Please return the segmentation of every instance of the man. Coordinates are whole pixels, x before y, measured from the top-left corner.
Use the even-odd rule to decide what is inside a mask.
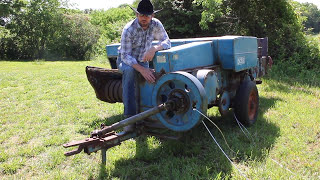
[[[149,63],[153,58],[156,52],[165,49],[171,48],[171,43],[167,34],[162,24],[158,19],[154,18],[154,14],[159,11],[154,11],[152,3],[148,0],[142,0],[138,5],[137,9],[131,7],[136,13],[136,18],[128,23],[124,28],[122,33],[121,40],[121,45],[119,48],[119,53],[117,61],[117,65],[119,70],[123,74],[122,78],[124,113],[125,118],[135,115],[137,112],[136,108],[135,89],[135,75],[138,71],[149,83],[155,83],[155,77],[153,74],[153,70],[149,69]],[[128,126],[124,128],[124,131],[132,131],[135,126]],[[159,44],[152,46],[152,40],[159,40]]]

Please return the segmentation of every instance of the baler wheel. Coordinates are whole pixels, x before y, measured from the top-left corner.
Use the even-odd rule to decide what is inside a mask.
[[[259,96],[258,91],[256,85],[253,81],[244,81],[240,86],[237,91],[235,101],[234,111],[237,118],[240,122],[248,126],[254,124],[257,118],[259,105]]]

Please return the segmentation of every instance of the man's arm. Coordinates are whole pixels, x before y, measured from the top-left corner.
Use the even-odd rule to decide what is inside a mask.
[[[152,60],[154,56],[157,51],[163,50],[163,47],[160,45],[156,45],[152,47],[144,54],[143,60],[144,62],[149,61],[151,61]]]
[[[127,30],[129,29],[124,29],[121,36],[121,45],[120,52],[119,52],[121,56],[121,60],[126,64],[130,66],[137,64],[137,60],[133,57],[132,56],[132,37],[131,33]]]
[[[160,42],[156,45],[152,47],[144,54],[143,61],[151,61],[153,58],[156,52],[164,49],[168,49],[171,48],[171,43],[167,33],[164,28],[162,24],[159,20],[155,19],[155,21],[157,24],[156,29],[157,27],[157,29],[154,35],[159,41]]]
[[[121,47],[120,52],[122,61],[126,64],[132,67],[140,73],[148,82],[153,83],[155,82],[155,78],[153,74],[152,75],[153,71],[151,69],[147,68],[144,67],[138,64],[136,59],[135,58],[131,56],[132,52],[132,48],[131,35],[129,32],[125,31],[122,33],[121,42]],[[152,61],[152,58],[151,59]]]

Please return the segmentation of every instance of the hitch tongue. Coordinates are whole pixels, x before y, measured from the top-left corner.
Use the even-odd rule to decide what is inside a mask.
[[[123,120],[119,122],[113,124],[109,126],[105,126],[100,130],[95,130],[91,133],[91,137],[84,140],[70,142],[63,145],[64,148],[75,147],[73,146],[78,146],[78,148],[74,150],[66,152],[64,156],[69,156],[74,155],[79,153],[83,150],[88,154],[95,152],[104,148],[106,149],[120,144],[123,141],[137,136],[136,132],[129,133],[123,132],[125,133],[116,133],[113,131],[122,128],[130,124],[132,124],[138,121],[143,120],[148,117],[156,114],[164,110],[171,108],[172,104],[173,103],[168,101],[167,103],[161,104],[158,106]]]

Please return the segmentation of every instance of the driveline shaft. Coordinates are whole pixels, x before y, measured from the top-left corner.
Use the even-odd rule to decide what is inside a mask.
[[[148,117],[156,114],[166,109],[168,109],[171,107],[171,103],[163,103],[165,104],[161,104],[156,107],[152,108],[148,110],[135,115],[123,120],[106,127],[100,130],[96,130],[91,133],[91,137],[101,136],[102,135],[110,132],[124,127],[128,125],[144,119]]]

